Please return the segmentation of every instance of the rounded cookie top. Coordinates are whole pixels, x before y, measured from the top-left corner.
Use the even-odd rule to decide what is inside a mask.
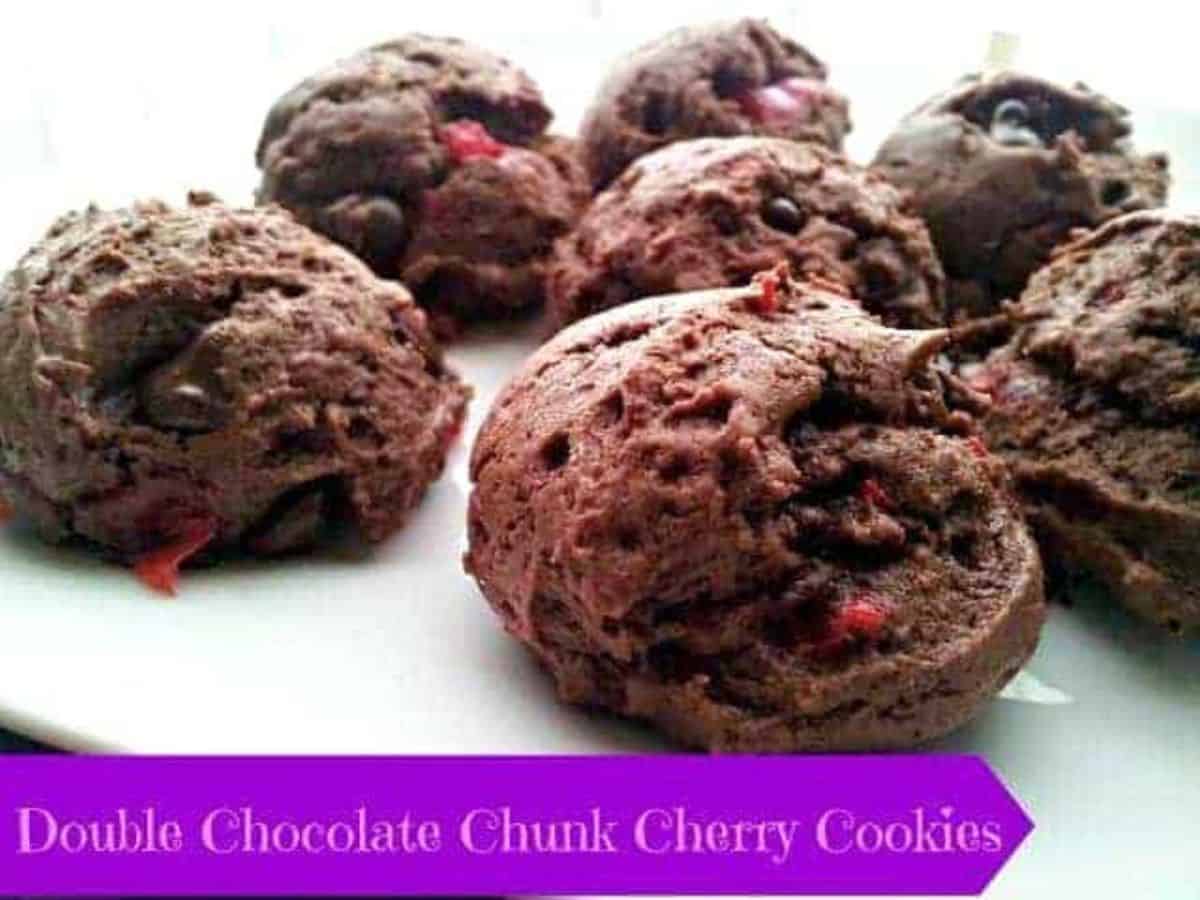
[[[397,528],[441,469],[448,440],[462,420],[469,391],[444,366],[423,314],[401,286],[377,279],[355,258],[296,223],[279,207],[231,210],[207,196],[194,195],[188,208],[173,209],[155,201],[113,211],[90,209],[61,218],[0,286],[0,487],[49,539],[79,537],[126,558],[178,540],[180,528],[202,527],[211,549],[237,545],[272,553],[309,543],[326,519],[348,516],[373,540]]]
[[[1031,274],[1048,259],[1051,250],[1075,228],[1094,226],[1125,212],[1164,205],[1169,179],[1165,155],[1137,155],[1130,143],[1131,126],[1126,109],[1081,85],[1064,87],[1019,73],[1005,72],[984,76],[970,75],[948,91],[931,99],[905,118],[879,149],[873,165],[912,194],[917,211],[926,219],[948,276],[952,317],[957,320],[993,313],[1002,301],[1017,298]]]
[[[581,129],[584,158],[596,189],[604,187],[634,159],[668,143],[686,138],[756,134],[817,142],[838,150],[850,126],[847,101],[826,84],[827,67],[803,47],[760,20],[744,19],[676,29],[628,55],[609,72],[585,116]]]
[[[1033,277],[1016,311],[1022,324],[1008,344],[993,353],[972,375],[975,385],[993,395],[994,407],[986,422],[991,445],[1009,459],[1049,561],[1067,576],[1088,575],[1137,613],[1175,633],[1200,628],[1200,563],[1194,550],[1200,526],[1200,218],[1141,211],[1120,217],[1065,247],[1050,264]]]
[[[901,193],[883,178],[819,146],[768,137],[684,140],[641,157],[597,197],[571,233],[560,240],[548,275],[547,294],[553,317],[560,326],[600,310],[656,294],[746,284],[754,273],[784,261],[797,272],[838,281],[888,324],[903,327],[934,327],[943,321],[944,276],[923,222],[908,212]]]
[[[930,365],[946,334],[885,329],[842,296],[765,277],[750,287],[650,299],[591,317],[562,332],[533,355],[496,401],[472,449],[467,566],[510,632],[545,662],[564,698],[647,719],[688,744],[735,750],[840,749],[912,745],[960,724],[1015,671],[1033,648],[1041,621],[1041,574],[1036,550],[1020,519],[1001,462],[970,437],[971,417],[954,407],[958,391]]]
[[[282,96],[269,111],[259,141],[255,158],[264,166],[273,143],[284,137],[299,121],[319,107],[369,107],[373,101],[393,102],[403,109],[402,97],[411,99],[413,120],[420,118],[431,127],[440,122],[468,119],[482,124],[497,140],[518,145],[527,144],[545,130],[553,116],[536,85],[526,73],[507,60],[491,52],[455,38],[410,34],[363,50],[306,79]],[[438,161],[427,158],[425,165],[431,169]]]
[[[475,319],[503,316],[540,303],[542,266],[553,239],[570,227],[588,194],[586,178],[572,142],[543,136],[552,115],[532,79],[505,59],[455,39],[412,35],[367,49],[308,79],[284,95],[267,115],[256,158],[263,174],[258,198],[283,204],[305,223],[352,250],[382,276],[402,278],[445,333]],[[443,224],[447,219],[472,221],[475,233],[456,242]]]

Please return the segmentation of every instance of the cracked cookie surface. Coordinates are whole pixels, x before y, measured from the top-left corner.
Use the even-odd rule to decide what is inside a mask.
[[[350,518],[368,539],[380,540],[399,526],[443,467],[447,444],[462,423],[469,391],[444,364],[421,311],[401,286],[380,280],[345,251],[304,228],[278,206],[236,211],[200,194],[186,208],[174,209],[153,201],[114,211],[89,210],[62,217],[0,284],[0,489],[48,540],[82,539],[119,558],[130,559],[197,534],[210,552],[237,546],[264,555],[307,546],[330,519]]]
[[[1031,275],[1074,228],[1093,227],[1126,212],[1164,205],[1169,182],[1167,157],[1161,154],[1137,154],[1131,144],[1132,127],[1126,109],[1082,85],[1063,87],[1019,73],[1003,72],[985,76],[971,75],[906,116],[880,148],[872,165],[913,196],[915,208],[926,219],[949,281],[948,299],[952,321],[990,315],[1006,300],[1016,300]]]
[[[596,315],[563,331],[531,357],[496,401],[472,449],[467,567],[511,635],[528,646],[553,676],[563,699],[647,720],[687,744],[722,750],[769,751],[903,747],[927,741],[964,723],[1024,663],[1036,644],[1043,616],[1040,562],[1000,463],[971,435],[972,417],[947,400],[958,393],[929,363],[947,338],[943,331],[897,331],[881,326],[845,297],[808,285],[776,284],[769,275],[750,287],[657,298]]]
[[[449,337],[471,321],[508,317],[540,304],[543,265],[555,238],[569,228],[588,197],[587,180],[572,141],[544,134],[552,116],[533,80],[505,59],[456,39],[409,35],[362,51],[303,81],[277,101],[266,118],[255,157],[263,174],[258,198],[286,206],[303,222],[352,250],[380,275],[402,279],[430,314],[438,333]]]
[[[1052,263],[1034,276],[1016,311],[1021,325],[1010,342],[967,373],[974,386],[991,394],[994,406],[985,421],[990,446],[1009,460],[1050,569],[1063,577],[1094,580],[1137,614],[1175,634],[1200,630],[1200,561],[1195,544],[1200,531],[1200,218],[1142,211],[1121,217],[1064,248]]]
[[[584,160],[596,190],[608,185],[632,160],[674,141],[709,136],[763,135],[819,143],[839,151],[850,125],[847,101],[826,83],[827,67],[802,46],[758,19],[743,19],[677,29],[630,53],[609,72],[586,113],[580,132]]]
[[[944,276],[923,222],[908,210],[899,191],[884,179],[819,146],[771,138],[743,137],[681,141],[637,159],[615,182],[597,196],[574,230],[559,241],[548,275],[547,291],[552,319],[557,327],[604,309],[652,295],[746,284],[755,273],[784,261],[797,273],[839,281],[887,324],[903,327],[931,327],[943,323]]]

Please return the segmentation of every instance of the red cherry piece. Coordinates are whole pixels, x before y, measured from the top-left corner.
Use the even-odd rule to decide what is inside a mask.
[[[752,310],[760,314],[768,314],[777,310],[779,306],[779,298],[778,294],[781,277],[780,272],[776,269],[757,273],[752,280],[752,285],[759,288],[758,293],[750,295],[747,299],[748,304]]]
[[[990,453],[984,441],[978,436],[969,436],[966,442],[972,454],[976,457],[981,459],[989,457]]]
[[[830,631],[834,636],[843,635],[874,641],[879,637],[888,617],[888,612],[883,602],[877,597],[867,592],[861,592],[850,597],[838,607],[830,623]]]
[[[777,84],[794,98],[803,100],[815,106],[826,98],[828,94],[828,89],[824,82],[814,79],[795,76],[782,80]]]
[[[775,122],[785,122],[810,119],[816,106],[825,92],[825,87],[821,82],[810,79],[791,77],[778,82],[744,92],[736,98],[744,113],[753,120],[764,123]]]
[[[180,566],[210,543],[216,532],[215,522],[208,519],[184,522],[177,540],[143,556],[134,565],[134,572],[145,585],[154,591],[172,596],[177,593]]]
[[[813,654],[820,659],[835,659],[846,653],[856,640],[871,642],[878,640],[890,614],[889,604],[877,595],[862,590],[850,596],[835,607],[812,650]]]
[[[860,498],[869,505],[887,510],[895,510],[895,503],[885,489],[874,479],[868,478],[862,482],[859,491]]]
[[[6,522],[12,518],[14,514],[14,511],[10,504],[2,497],[0,497],[0,523]]]
[[[496,159],[503,155],[506,149],[505,145],[497,141],[491,136],[483,125],[475,121],[463,119],[445,125],[440,129],[439,139],[445,146],[456,163],[461,164],[471,159],[480,158]]]

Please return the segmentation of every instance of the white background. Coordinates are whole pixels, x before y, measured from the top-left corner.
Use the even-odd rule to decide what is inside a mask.
[[[285,567],[199,575],[176,606],[148,603],[121,573],[17,537],[0,543],[0,720],[80,746],[152,751],[598,751],[658,747],[648,737],[557,708],[532,667],[506,642],[455,565],[466,487],[462,446],[413,525],[366,566],[321,558]],[[231,202],[249,202],[256,179],[252,156],[262,115],[276,96],[305,74],[369,43],[410,30],[458,34],[511,56],[540,81],[564,131],[571,132],[601,72],[616,56],[670,26],[732,14],[734,4],[603,1],[438,3],[7,3],[0,26],[0,267],[16,257],[60,211],[92,200],[109,205],[152,194],[178,200],[188,187],[210,187]],[[945,747],[987,754],[1041,826],[988,897],[1200,898],[1200,654],[1129,627],[1120,616],[1057,610],[1030,674],[980,721]],[[863,162],[902,112],[982,62],[991,30],[1019,35],[1018,66],[1055,78],[1084,80],[1136,110],[1139,144],[1174,154],[1175,206],[1200,207],[1200,126],[1196,30],[1177,4],[978,3],[740,3],[736,12],[766,15],[831,64],[833,84],[850,96],[855,125],[848,152]],[[471,418],[477,424],[497,383],[526,348],[521,345],[480,342],[454,350],[454,357],[480,388]]]
[[[272,1],[234,3],[4,3],[0,45],[0,189],[8,202],[20,196],[22,216],[5,215],[0,248],[27,244],[62,207],[93,199],[107,203],[125,201],[131,193],[180,196],[187,187],[208,186],[232,201],[248,199],[254,180],[252,153],[264,110],[283,89],[309,72],[380,38],[412,29],[458,34],[510,55],[539,80],[564,130],[573,129],[603,67],[623,52],[672,25],[738,13],[768,15],[830,63],[833,83],[851,96],[856,123],[848,152],[865,162],[899,114],[983,61],[989,31],[1001,29],[1020,35],[1019,64],[1049,76],[1083,80],[1139,110],[1148,145],[1169,129],[1178,140],[1200,140],[1196,90],[1197,38],[1180,4],[1146,0],[1118,12],[1108,4],[1033,2],[978,3],[890,2],[662,2],[658,0],[560,0],[543,4],[514,0],[365,3],[342,0],[322,4]],[[1161,114],[1184,111],[1189,117],[1164,124]],[[1181,187],[1195,188],[1197,176],[1181,172]]]

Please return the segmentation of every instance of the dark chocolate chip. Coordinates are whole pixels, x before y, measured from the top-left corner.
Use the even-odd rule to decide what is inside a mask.
[[[762,218],[770,227],[787,233],[794,234],[798,233],[805,223],[805,217],[799,206],[788,197],[778,196],[767,201],[764,205],[762,211]]]
[[[731,237],[737,234],[741,229],[741,223],[735,210],[723,205],[713,207],[710,215],[720,234],[727,237]]]
[[[369,259],[380,259],[398,255],[407,237],[405,217],[398,204],[389,197],[352,194],[342,198],[327,208],[320,216],[318,224],[335,238],[358,254]]]
[[[201,386],[191,383],[172,383],[174,372],[168,369],[149,377],[142,385],[140,401],[142,409],[147,419],[157,427],[191,433],[205,433],[219,430],[228,422],[230,411],[226,403]]]
[[[1128,182],[1118,179],[1107,180],[1102,186],[1100,197],[1102,203],[1107,206],[1118,206],[1128,200],[1131,194],[1131,188]]]
[[[992,121],[993,125],[1002,124],[1014,127],[1027,127],[1030,120],[1030,112],[1025,103],[1016,99],[1008,99],[998,104],[993,113]]]
[[[642,113],[642,130],[651,135],[661,135],[666,133],[671,123],[671,115],[669,110],[667,98],[660,93],[652,93],[647,97]]]
[[[992,138],[998,142],[1007,146],[1020,146],[1039,147],[1044,146],[1042,139],[1030,125],[1030,111],[1025,103],[1016,99],[1009,99],[998,104],[994,110],[990,130]]]

